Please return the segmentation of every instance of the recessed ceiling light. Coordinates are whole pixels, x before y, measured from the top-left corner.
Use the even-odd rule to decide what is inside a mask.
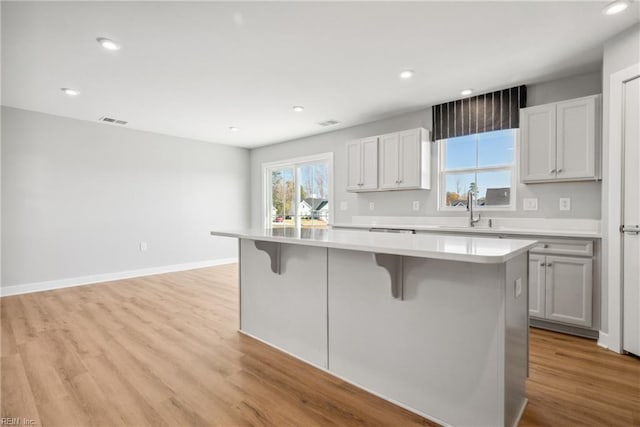
[[[461,95],[465,96],[469,95],[473,93],[473,90],[471,89],[465,89],[461,91]]]
[[[607,15],[613,15],[621,12],[627,9],[629,5],[629,4],[628,0],[616,0],[609,4],[603,9],[603,13]]]
[[[399,75],[400,78],[403,79],[409,79],[413,77],[415,73],[414,72],[413,70],[403,70]]]
[[[112,40],[107,38],[97,38],[98,43],[104,48],[108,50],[115,51],[120,50],[121,46],[119,44]]]
[[[81,93],[77,90],[70,88],[61,88],[61,91],[66,95],[72,97],[74,97],[80,94]]]
[[[304,111],[304,107],[302,106],[294,106],[292,107],[293,111],[298,112],[302,112]]]
[[[233,132],[237,132],[239,130],[238,128],[234,126],[230,126],[229,129],[229,130]]]

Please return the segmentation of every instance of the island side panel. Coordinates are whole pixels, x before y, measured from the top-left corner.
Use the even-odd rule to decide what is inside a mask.
[[[505,294],[506,306],[505,320],[506,324],[505,343],[505,425],[510,426],[516,425],[526,404],[526,393],[525,386],[528,364],[528,252],[508,261],[506,268]],[[520,279],[520,287],[516,284]]]
[[[329,249],[329,363],[330,371],[365,388],[441,422],[454,425],[502,425],[504,421],[504,304],[505,264],[479,264],[408,257],[404,258],[404,300],[392,299],[388,272],[376,265],[372,253]]]
[[[240,269],[241,331],[294,355],[308,362],[323,368],[327,367],[327,248],[285,244],[280,245],[281,274],[272,273],[271,260],[268,254],[255,248],[254,240],[240,239]]]

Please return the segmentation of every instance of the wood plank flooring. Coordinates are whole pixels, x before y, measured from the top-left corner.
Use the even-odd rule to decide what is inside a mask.
[[[198,425],[348,426],[352,425],[391,426],[433,425],[426,420],[238,333],[237,265],[230,265],[4,298],[0,299],[1,352],[0,365],[0,416],[32,419],[37,426],[169,426]],[[531,338],[531,376],[527,385],[530,402],[520,426],[640,426],[640,361],[629,356],[620,356],[597,347],[593,341],[532,329]]]

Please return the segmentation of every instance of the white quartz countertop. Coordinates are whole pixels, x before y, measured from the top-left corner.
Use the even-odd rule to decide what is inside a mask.
[[[490,228],[485,226],[475,227],[465,226],[443,225],[395,224],[391,223],[377,224],[337,223],[331,225],[336,229],[364,229],[368,230],[373,228],[388,229],[410,230],[434,232],[461,233],[496,235],[507,234],[533,236],[565,237],[584,238],[601,238],[601,234],[597,232],[578,230],[538,229],[499,226]]]
[[[216,236],[275,242],[341,249],[381,253],[398,255],[487,264],[502,263],[527,251],[536,244],[536,240],[502,239],[435,234],[418,234],[376,233],[360,230],[330,229],[304,229],[300,231],[290,228],[279,228],[275,229],[250,229],[234,231],[211,231],[211,235]]]

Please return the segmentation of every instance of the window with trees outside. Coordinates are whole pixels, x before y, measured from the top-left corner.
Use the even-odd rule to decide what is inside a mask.
[[[331,218],[332,208],[332,173],[333,153],[324,154],[263,165],[266,201],[264,217],[266,228],[327,228]]]
[[[452,138],[440,141],[439,204],[440,210],[465,210],[467,206],[467,198],[469,191],[473,193],[475,202],[474,208],[490,210],[515,210],[515,187],[516,171],[515,167],[516,129],[504,130],[474,134]]]

